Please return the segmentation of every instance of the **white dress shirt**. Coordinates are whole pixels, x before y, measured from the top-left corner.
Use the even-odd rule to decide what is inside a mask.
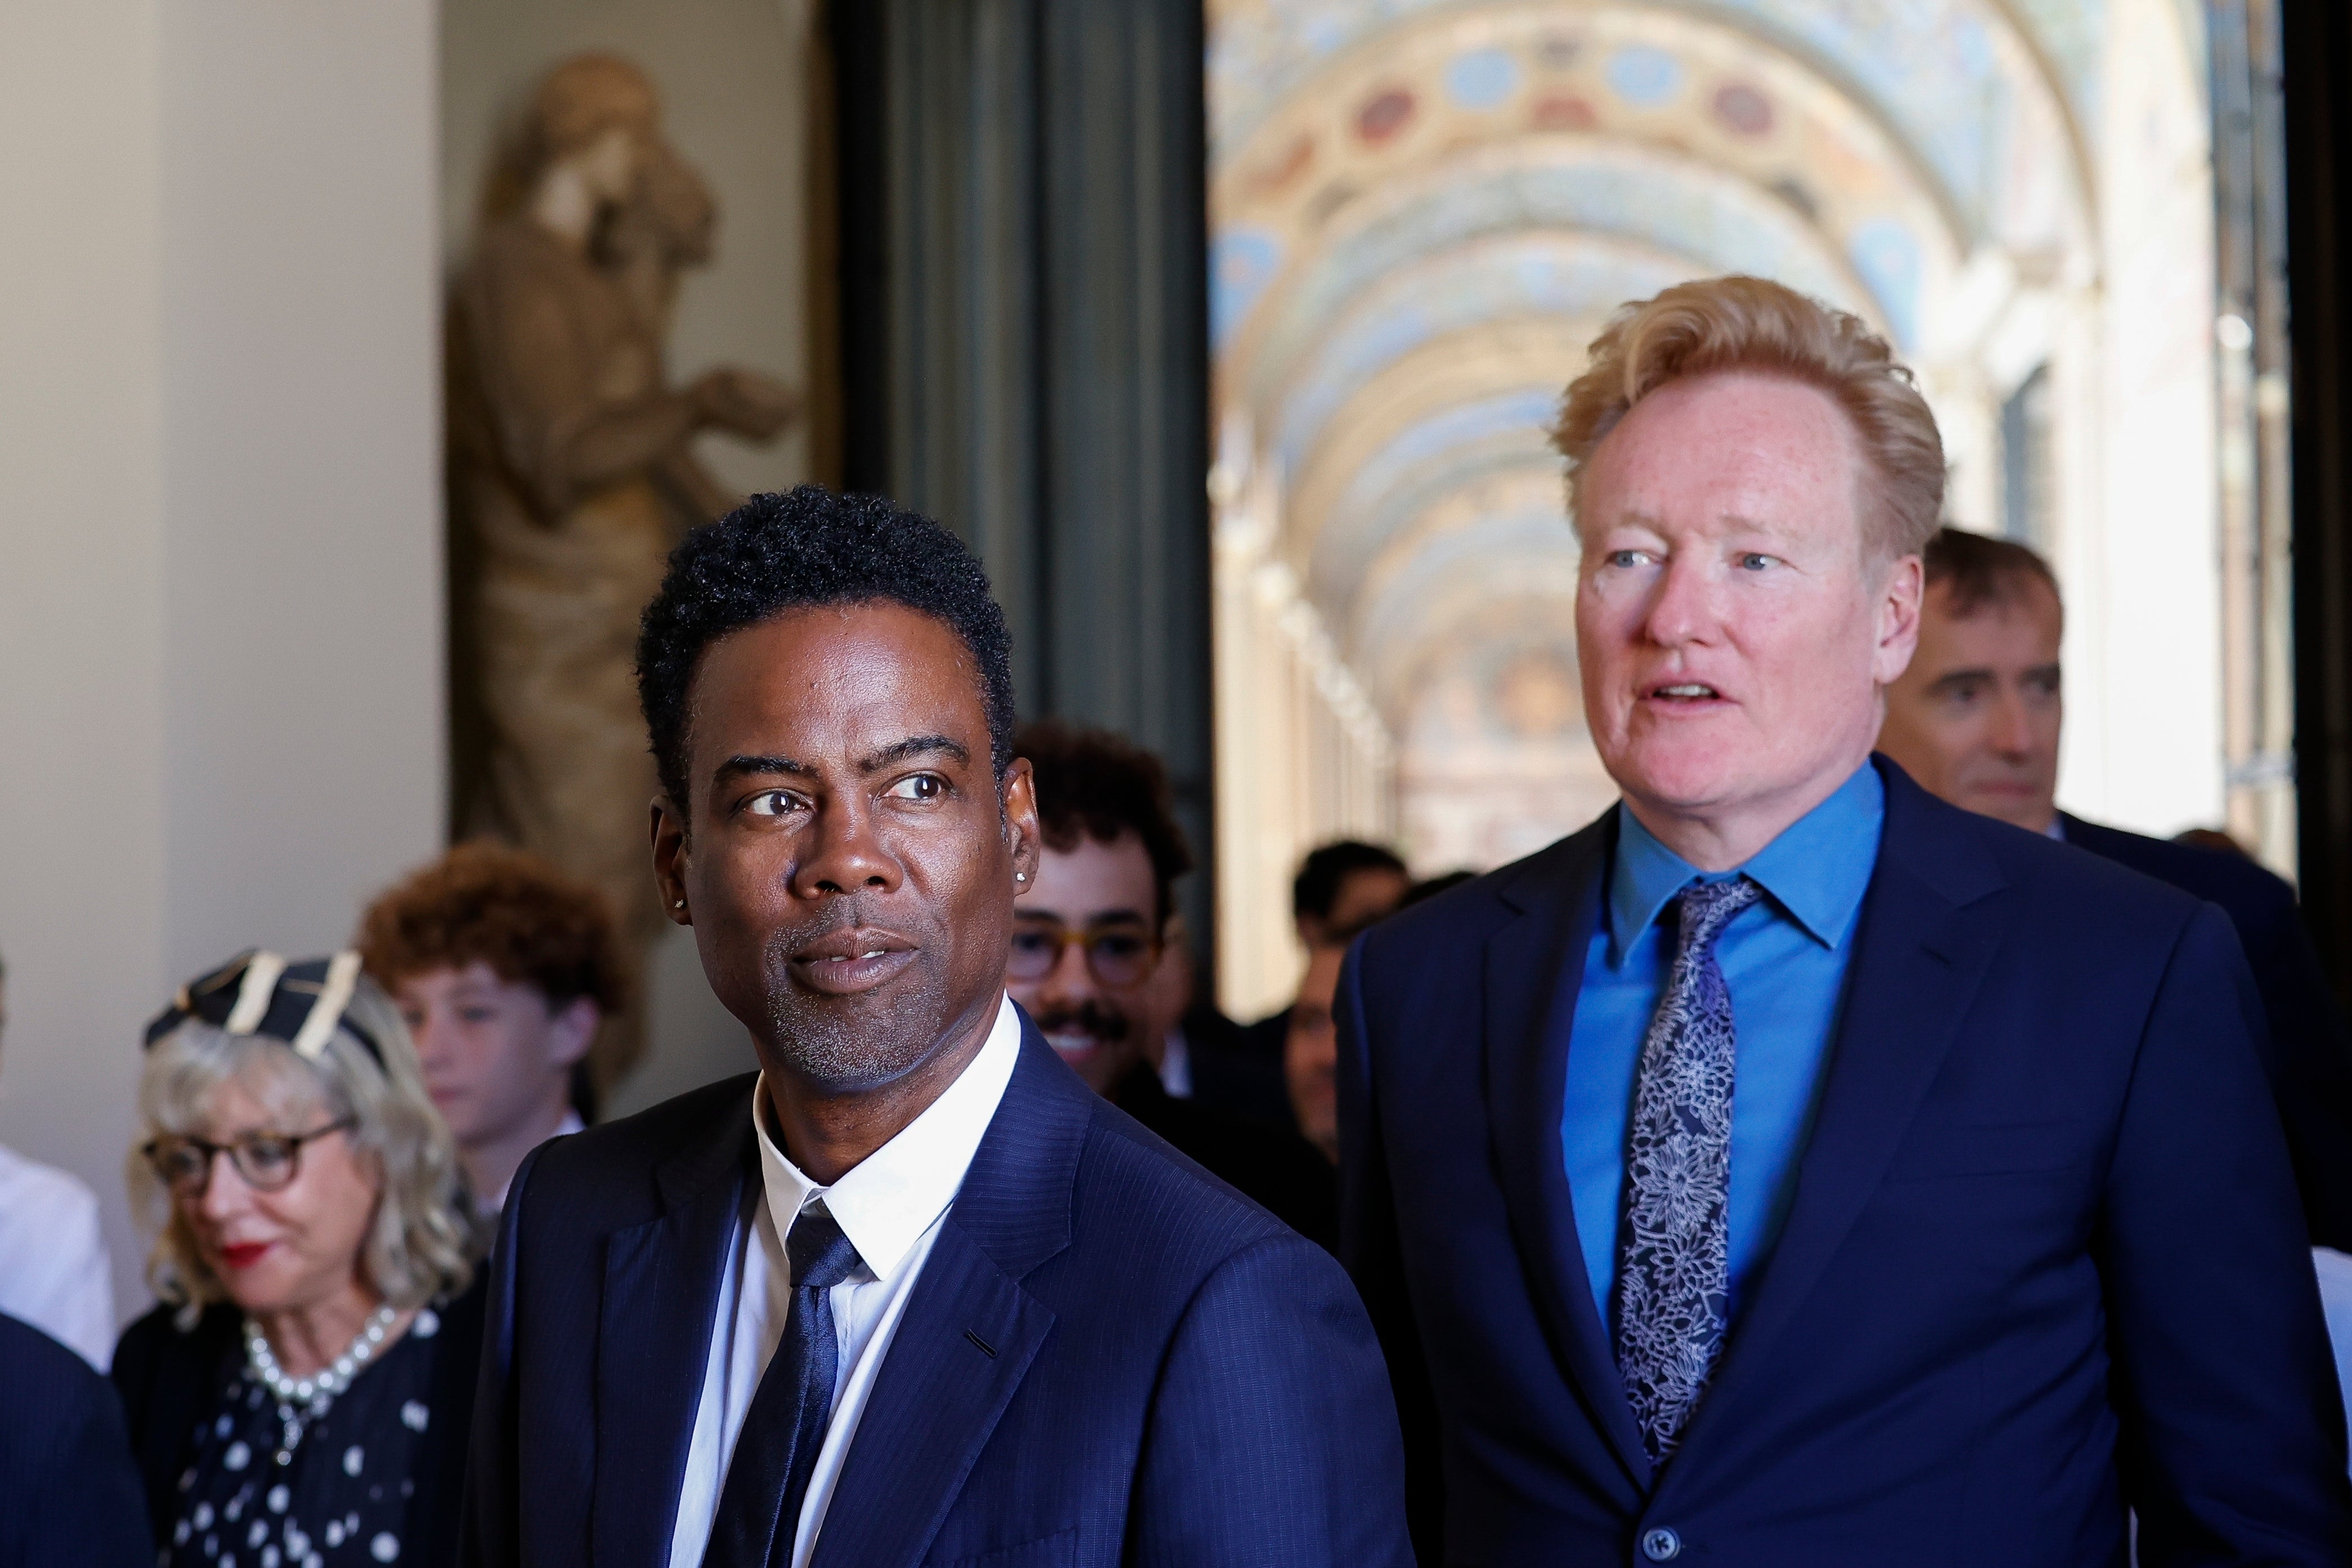
[[[828,1294],[838,1343],[835,1404],[793,1538],[792,1568],[806,1568],[866,1405],[924,1261],[1013,1074],[1022,1038],[1018,1014],[1007,998],[982,1048],[959,1077],[908,1126],[829,1187],[815,1185],[783,1155],[766,1126],[764,1079],[753,1093],[762,1192],[727,1256],[672,1538],[668,1568],[698,1568],[707,1547],[733,1449],[761,1378],[782,1337],[791,1301],[790,1270],[782,1238],[804,1208],[823,1207],[856,1249],[860,1263]]]
[[[37,1163],[0,1145],[0,1311],[33,1325],[80,1354],[100,1372],[108,1370],[115,1338],[109,1260],[100,1238],[98,1199],[87,1186],[66,1172]]]
[[[2314,1247],[2313,1250],[2320,1296],[2332,1346],[2339,1384],[2347,1405],[2352,1406],[2352,1257],[2326,1248]]]
[[[1164,1091],[1174,1099],[1190,1099],[1192,1095],[1192,1081],[1189,1053],[1189,1044],[1180,1025],[1170,1029],[1165,1036],[1159,1073]]]

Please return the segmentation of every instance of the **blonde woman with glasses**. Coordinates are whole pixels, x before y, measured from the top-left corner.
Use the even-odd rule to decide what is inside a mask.
[[[163,1218],[148,1276],[163,1304],[126,1330],[114,1361],[163,1568],[332,1568],[342,1563],[445,1563],[452,1559],[482,1321],[450,1134],[428,1099],[401,1018],[351,953],[296,963],[254,952],[190,984],[150,1027],[140,1097],[142,1138],[129,1165],[133,1191]]]

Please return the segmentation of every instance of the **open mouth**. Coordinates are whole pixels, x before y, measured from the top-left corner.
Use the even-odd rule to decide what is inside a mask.
[[[1648,688],[1644,695],[1647,699],[1674,706],[1691,706],[1724,700],[1721,692],[1710,684],[1692,680],[1657,685]]]
[[[825,995],[847,996],[869,990],[887,982],[912,963],[916,946],[897,934],[869,928],[829,934],[793,954],[788,961],[792,973],[811,989]]]

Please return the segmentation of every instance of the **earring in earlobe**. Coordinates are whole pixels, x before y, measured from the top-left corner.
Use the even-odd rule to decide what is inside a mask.
[[[1024,883],[1027,879],[1027,873],[1016,873],[1016,881]]]
[[[674,901],[673,907],[678,909],[684,909],[686,906],[686,901],[682,899]]]

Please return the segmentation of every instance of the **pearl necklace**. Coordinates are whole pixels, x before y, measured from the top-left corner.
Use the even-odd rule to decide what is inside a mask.
[[[245,1337],[248,1365],[255,1378],[281,1404],[322,1408],[325,1403],[346,1389],[381,1347],[398,1313],[387,1303],[373,1313],[360,1333],[331,1365],[308,1378],[296,1378],[283,1371],[259,1326],[249,1316],[245,1322]]]

